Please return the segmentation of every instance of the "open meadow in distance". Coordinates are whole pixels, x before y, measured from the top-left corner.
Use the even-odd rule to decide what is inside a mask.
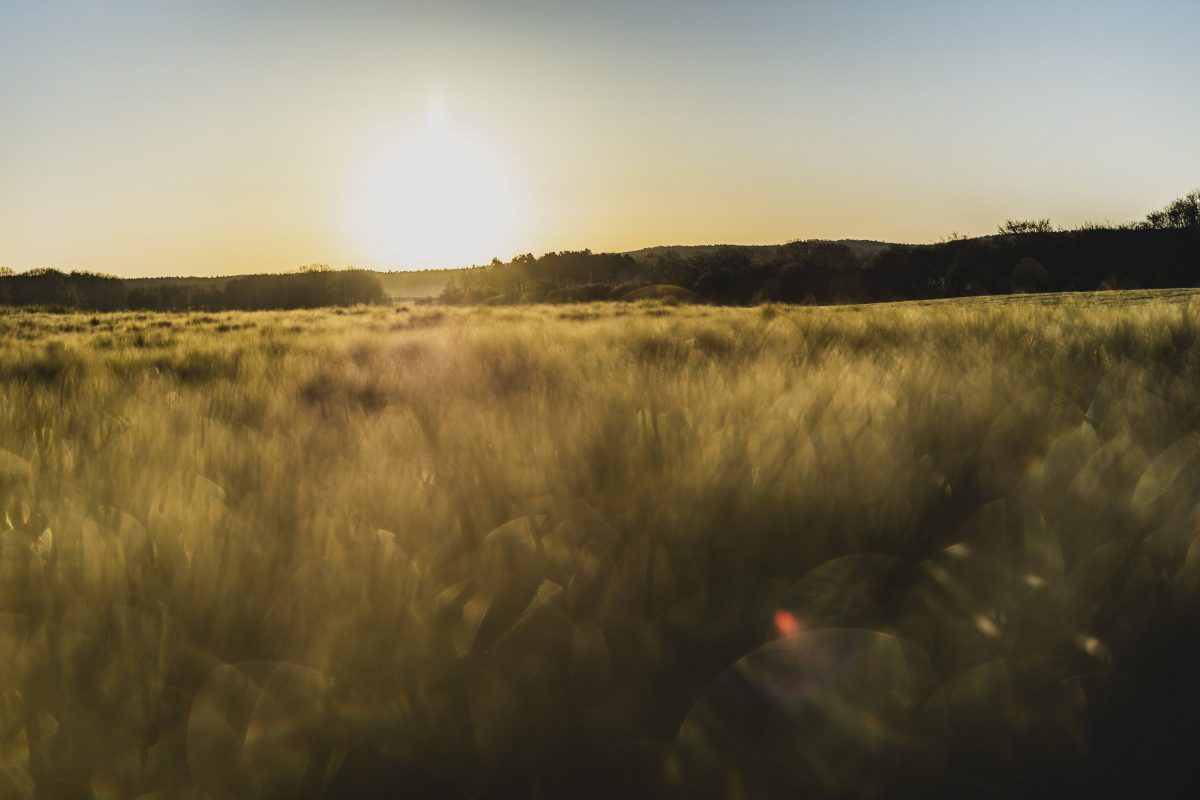
[[[559,797],[1016,796],[1120,794],[1179,784],[1200,724],[1189,712],[1200,686],[1200,546],[1196,546],[1200,451],[1200,297],[1186,290],[818,308],[675,306],[653,303],[494,307],[360,307],[314,311],[198,313],[0,313],[0,797]]]

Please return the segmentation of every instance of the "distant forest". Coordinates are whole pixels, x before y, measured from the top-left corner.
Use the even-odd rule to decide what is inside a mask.
[[[750,304],[759,302],[818,303],[865,302],[1027,292],[1200,286],[1200,194],[1198,190],[1149,215],[1144,222],[1118,226],[1093,225],[1074,230],[1055,230],[1048,220],[1007,221],[994,236],[955,238],[933,245],[887,245],[869,242],[800,241],[769,247],[654,248],[631,254],[596,254],[586,251],[550,253],[538,258],[530,254],[458,272],[441,294],[442,301],[456,303],[560,302],[666,296],[727,304]]]
[[[934,245],[909,245],[859,241],[798,241],[776,246],[655,247],[631,253],[553,252],[539,257],[529,254],[466,269],[386,273],[312,265],[294,273],[213,278],[122,279],[91,273],[45,269],[16,273],[0,267],[0,305],[99,310],[282,309],[385,302],[391,299],[437,296],[441,302],[503,304],[660,298],[730,304],[773,302],[828,304],[1029,292],[1200,286],[1200,194],[1197,190],[1137,223],[1056,231],[1048,220],[1008,221],[993,236],[952,238]]]
[[[0,305],[97,310],[220,310],[287,309],[383,302],[386,298],[379,275],[363,270],[333,270],[323,266],[313,266],[294,273],[240,276],[229,278],[162,279],[125,279],[79,271],[67,273],[49,268],[16,273],[6,270],[0,271]]]

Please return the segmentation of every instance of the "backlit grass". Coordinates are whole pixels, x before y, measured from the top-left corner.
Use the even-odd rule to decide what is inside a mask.
[[[1110,295],[835,308],[726,308],[628,304],[184,314],[0,313],[0,796],[56,797],[537,796],[1019,795],[1049,786],[1062,793],[1147,789],[1183,778],[1200,708],[1196,534],[1200,457],[1200,308],[1189,293]]]

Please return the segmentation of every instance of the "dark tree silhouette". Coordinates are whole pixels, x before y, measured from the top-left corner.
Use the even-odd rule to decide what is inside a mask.
[[[1163,209],[1149,214],[1147,218],[1147,226],[1156,229],[1181,229],[1200,230],[1200,190],[1196,190],[1176,200]]]
[[[1049,219],[1029,220],[1012,220],[1008,220],[998,228],[998,232],[1002,235],[1020,235],[1040,233],[1049,233],[1054,231]]]
[[[123,309],[154,310],[292,308],[381,302],[386,298],[378,275],[360,270],[338,271],[319,265],[303,268],[296,274],[246,276],[230,279],[221,287],[212,283],[180,281],[146,285],[105,275],[78,271],[67,273],[50,269],[36,269],[21,273],[0,273],[0,303],[17,306],[38,306],[52,308],[73,308],[101,311]]]

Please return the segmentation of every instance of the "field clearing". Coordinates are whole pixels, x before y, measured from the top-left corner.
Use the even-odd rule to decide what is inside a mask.
[[[0,312],[0,775],[0,797],[298,797],[482,796],[1000,796],[1128,793],[1190,781],[1189,755],[1200,728],[1200,546],[1196,545],[1200,468],[1200,306],[1195,289],[821,308],[670,306],[655,303],[168,314]]]

